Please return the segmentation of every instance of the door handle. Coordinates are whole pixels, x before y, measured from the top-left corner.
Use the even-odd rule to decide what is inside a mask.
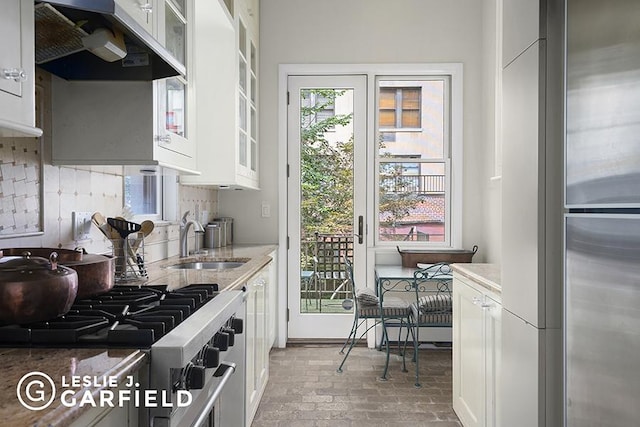
[[[358,218],[358,233],[354,235],[358,237],[358,243],[361,244],[363,243],[363,239],[364,235],[363,231],[364,227],[363,221],[363,217],[361,214]]]

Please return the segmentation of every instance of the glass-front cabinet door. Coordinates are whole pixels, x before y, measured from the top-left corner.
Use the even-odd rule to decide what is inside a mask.
[[[238,106],[239,110],[238,125],[238,174],[257,182],[258,176],[258,120],[257,99],[258,89],[257,85],[258,77],[258,53],[255,38],[247,25],[244,17],[240,15],[238,21]]]
[[[189,142],[188,115],[188,85],[189,71],[187,50],[188,0],[158,0],[157,9],[157,28],[156,37],[169,51],[173,56],[187,68],[187,75],[172,77],[156,81],[157,131],[156,139],[159,146],[192,157],[195,153],[195,141]]]

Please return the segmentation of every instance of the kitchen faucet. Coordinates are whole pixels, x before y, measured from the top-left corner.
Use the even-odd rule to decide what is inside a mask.
[[[205,231],[201,223],[196,220],[187,220],[187,216],[189,215],[190,211],[186,211],[184,214],[180,223],[180,257],[188,257],[188,231],[190,226],[193,224],[194,232],[203,232]],[[197,246],[197,239],[196,244]]]

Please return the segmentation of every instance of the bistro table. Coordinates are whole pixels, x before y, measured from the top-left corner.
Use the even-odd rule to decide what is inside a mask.
[[[407,334],[411,333],[414,343],[414,357],[416,365],[416,387],[420,387],[418,375],[418,352],[419,346],[418,331],[420,326],[430,326],[420,322],[416,317],[419,313],[419,296],[425,293],[437,294],[446,292],[450,296],[453,273],[449,265],[445,264],[422,264],[418,267],[404,267],[397,265],[386,265],[378,264],[374,265],[375,272],[376,290],[382,304],[385,294],[389,293],[408,292],[413,292],[412,313]],[[387,324],[383,316],[381,320],[383,328],[385,328],[383,336],[388,336],[386,329]],[[386,377],[389,356],[387,352],[387,361],[382,378]]]

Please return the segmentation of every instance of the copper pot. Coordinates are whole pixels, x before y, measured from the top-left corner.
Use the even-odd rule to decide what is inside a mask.
[[[96,254],[84,254],[81,260],[64,262],[64,265],[76,271],[78,275],[78,288],[77,299],[87,298],[88,297],[101,294],[108,291],[114,287],[115,281],[115,257]]]
[[[52,319],[68,312],[77,294],[78,279],[77,274],[74,270],[57,264],[57,253],[52,253],[49,259],[38,257],[32,257],[28,251],[21,257],[3,257],[0,261],[0,322],[7,324],[36,322]]]
[[[58,253],[58,263],[71,268],[77,272],[78,278],[78,286],[77,299],[80,299],[100,294],[108,291],[113,288],[115,281],[115,262],[113,257],[109,256],[94,254],[87,254],[79,250],[44,248],[11,248],[7,249],[3,249],[5,255],[20,255],[27,250],[34,256],[36,256],[48,258],[52,252]]]

